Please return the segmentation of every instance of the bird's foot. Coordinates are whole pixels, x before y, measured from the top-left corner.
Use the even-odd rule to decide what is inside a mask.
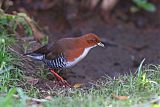
[[[58,80],[60,86],[67,87],[71,87],[71,85],[59,75],[53,70],[51,69],[50,71],[53,73]]]
[[[64,80],[60,80],[58,81],[60,86],[67,87],[71,87],[71,86],[67,81],[63,79]]]

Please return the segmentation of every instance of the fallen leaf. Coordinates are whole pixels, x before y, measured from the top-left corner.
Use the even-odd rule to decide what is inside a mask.
[[[50,96],[45,97],[46,100],[52,100],[52,97]]]
[[[75,83],[73,87],[75,88],[79,88],[84,84],[78,83],[76,83],[76,85]]]
[[[130,97],[126,96],[120,96],[113,94],[112,93],[113,98],[120,100],[126,100]]]
[[[153,104],[152,107],[160,107],[160,105],[158,104]]]

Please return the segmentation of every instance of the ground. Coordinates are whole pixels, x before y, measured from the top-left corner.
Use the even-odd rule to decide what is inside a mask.
[[[74,86],[72,88],[59,86],[54,77],[42,63],[32,60],[22,54],[32,51],[41,46],[37,41],[33,40],[34,34],[39,37],[41,33],[34,29],[34,31],[31,22],[24,23],[30,19],[23,13],[18,14],[14,11],[15,15],[7,14],[0,10],[0,50],[0,87],[0,106],[5,107],[15,106],[18,107],[32,106],[41,107],[53,107],[51,106],[70,107],[80,106],[89,107],[142,107],[158,107],[160,104],[159,89],[160,85],[159,44],[160,13],[159,0],[152,0],[155,4],[157,8],[157,12],[138,11],[140,12],[132,13],[128,8],[133,5],[127,2],[119,2],[117,6],[110,12],[88,10],[82,11],[76,16],[74,14],[76,7],[69,6],[63,10],[63,9],[57,7],[50,8],[40,7],[33,8],[36,4],[26,5],[25,2],[34,2],[31,0],[17,0],[15,5],[6,10],[11,13],[14,10],[25,11],[37,22],[39,29],[49,37],[49,42],[53,42],[58,39],[64,37],[73,37],[92,32],[100,36],[106,47],[104,48],[97,47],[92,50],[84,60],[83,60],[73,68],[61,71],[59,73]],[[115,45],[111,47],[107,47],[107,41],[114,43]],[[45,44],[47,41],[43,39],[42,44]],[[66,5],[60,5],[60,7],[66,7]],[[39,4],[41,0],[36,0]],[[43,0],[41,1],[51,1],[49,0]],[[17,3],[23,3],[19,5],[19,7]],[[23,27],[20,23],[19,22],[23,23]],[[63,0],[57,0],[59,1],[63,2]],[[28,23],[31,25],[27,27]],[[24,33],[25,31],[29,33]]]
[[[73,84],[78,83],[87,84],[90,82],[94,82],[104,76],[108,75],[112,77],[116,77],[123,74],[128,74],[131,72],[135,72],[140,63],[144,58],[146,59],[145,63],[160,64],[160,54],[159,56],[160,50],[159,46],[160,44],[160,10],[160,5],[157,6],[157,11],[153,13],[143,11],[136,13],[129,13],[125,12],[122,5],[118,5],[108,19],[105,22],[100,16],[100,14],[92,12],[92,14],[88,17],[80,17],[71,19],[67,22],[62,19],[56,19],[55,16],[54,10],[50,9],[51,10],[32,10],[28,9],[29,14],[34,18],[41,28],[47,29],[47,33],[49,36],[49,42],[53,42],[59,38],[68,37],[74,37],[79,36],[83,34],[90,33],[95,33],[106,43],[108,40],[113,42],[119,46],[115,47],[107,47],[107,45],[103,48],[97,47],[90,52],[87,57],[74,67],[72,69],[61,71],[61,75],[70,83]],[[40,88],[48,89],[49,88],[53,88],[55,84],[51,76],[51,78],[40,79],[36,86]],[[27,70],[26,74],[30,76],[36,74],[31,71]],[[44,72],[49,72],[48,70]]]

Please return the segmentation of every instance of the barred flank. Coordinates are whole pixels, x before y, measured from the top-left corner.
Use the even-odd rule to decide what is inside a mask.
[[[62,56],[59,57],[52,60],[50,60],[44,59],[43,62],[51,68],[65,68],[66,66],[66,62],[67,62],[65,58]]]

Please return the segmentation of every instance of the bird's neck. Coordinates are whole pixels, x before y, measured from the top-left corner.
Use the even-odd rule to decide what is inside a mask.
[[[85,39],[78,37],[80,38],[77,38],[75,42],[76,42],[76,47],[79,48],[84,48],[82,49],[88,48],[92,48],[96,46],[91,46],[87,43]]]

